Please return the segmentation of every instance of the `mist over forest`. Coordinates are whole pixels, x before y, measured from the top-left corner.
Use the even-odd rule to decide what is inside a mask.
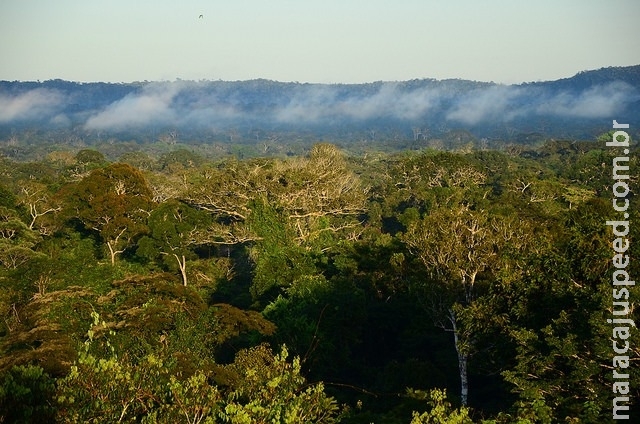
[[[89,141],[106,136],[154,141],[166,131],[186,139],[234,141],[287,134],[305,133],[313,138],[345,142],[382,139],[397,140],[434,138],[456,131],[468,131],[472,137],[489,140],[537,140],[550,137],[591,139],[608,129],[612,115],[636,128],[640,122],[640,65],[585,71],[567,79],[511,85],[453,79],[449,80],[424,79],[395,82],[375,82],[363,84],[313,84],[264,80],[236,81],[174,81],[119,83],[79,83],[57,80],[38,82],[0,81],[0,138],[15,138],[25,131],[55,131],[75,134]]]

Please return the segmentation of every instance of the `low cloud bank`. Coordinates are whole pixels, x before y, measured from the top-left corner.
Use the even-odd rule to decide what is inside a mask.
[[[210,128],[234,125],[240,122],[268,122],[274,125],[302,126],[307,125],[320,125],[326,122],[360,123],[365,121],[389,119],[419,125],[426,120],[438,119],[452,125],[469,126],[510,122],[517,120],[550,116],[563,118],[606,119],[628,109],[630,105],[640,99],[639,89],[625,82],[616,81],[595,85],[583,90],[554,88],[544,84],[510,86],[467,82],[440,82],[426,80],[402,83],[394,82],[357,85],[290,84],[267,82],[238,83],[194,82],[181,81],[150,83],[138,86],[114,101],[87,109],[78,100],[81,94],[41,88],[36,88],[15,94],[0,91],[0,124],[24,121],[48,122],[53,125],[70,125],[71,121],[89,130],[117,131],[150,127],[173,127]]]
[[[549,116],[574,118],[603,119],[615,115],[640,98],[637,88],[623,82],[613,82],[592,87],[584,91],[556,91],[545,88],[495,85],[477,88],[461,93],[435,87],[408,89],[397,83],[381,83],[375,90],[365,93],[350,91],[341,86],[302,85],[293,89],[285,99],[280,98],[275,102],[268,98],[261,98],[249,109],[241,99],[208,93],[198,94],[197,85],[170,83],[149,85],[141,93],[129,96],[110,105],[87,120],[86,127],[90,129],[118,129],[156,124],[206,126],[244,119],[251,120],[259,119],[290,125],[319,124],[337,119],[358,122],[387,118],[416,123],[429,114],[438,114],[450,122],[465,125],[476,125],[493,122],[509,122],[519,118]],[[189,99],[187,103],[174,101],[182,95]]]

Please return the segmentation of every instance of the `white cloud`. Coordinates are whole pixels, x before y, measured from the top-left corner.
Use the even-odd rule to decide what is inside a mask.
[[[519,115],[526,113],[523,109],[515,106],[525,93],[522,88],[511,86],[496,85],[491,87],[477,89],[465,94],[459,102],[450,108],[446,115],[447,119],[463,123],[469,125],[474,125],[480,122],[489,120],[508,121]]]
[[[562,92],[543,102],[537,105],[535,112],[539,114],[550,115],[555,115],[580,118],[601,118],[613,116],[617,112],[623,109],[628,102],[638,99],[638,90],[625,82],[612,82],[607,84],[595,86],[579,93],[574,93]]]
[[[295,123],[301,122],[314,123],[325,119],[344,118],[360,121],[385,117],[391,117],[409,120],[418,118],[423,115],[440,101],[440,94],[437,90],[422,88],[408,91],[402,89],[398,83],[384,83],[371,93],[357,95],[351,94],[345,97],[336,86],[304,86],[299,89],[289,103],[274,110],[273,113],[278,122]]]
[[[103,111],[99,112],[88,119],[85,125],[86,129],[123,129],[133,127],[140,127],[156,123],[170,124],[176,121],[175,111],[171,107],[171,103],[182,87],[180,83],[152,83],[144,87],[141,93],[130,94],[106,107]]]
[[[62,107],[65,101],[65,96],[58,91],[45,89],[41,88],[37,88],[15,96],[0,95],[0,123],[32,119],[49,116],[53,114]]]

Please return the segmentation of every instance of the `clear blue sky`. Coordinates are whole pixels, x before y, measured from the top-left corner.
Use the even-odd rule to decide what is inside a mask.
[[[494,0],[227,0],[0,0],[0,80],[42,80],[58,78],[76,81],[108,81],[119,82],[185,79],[240,80],[262,78],[284,81],[317,82],[363,82],[420,78],[455,78],[512,83],[569,77],[579,71],[604,67],[640,64],[640,0],[542,0],[538,1]]]

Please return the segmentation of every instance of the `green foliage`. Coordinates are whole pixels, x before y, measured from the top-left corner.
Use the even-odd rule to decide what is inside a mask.
[[[593,143],[554,141],[536,151],[467,151],[468,134],[450,132],[465,153],[427,151],[350,157],[331,144],[317,144],[304,156],[208,162],[191,147],[164,155],[156,165],[152,156],[133,153],[122,156],[127,163],[108,164],[97,150],[50,153],[45,162],[21,163],[0,159],[0,170],[5,178],[0,186],[0,364],[0,422],[124,422],[223,422],[468,423],[483,416],[487,423],[604,422],[609,419],[611,387],[611,325],[605,323],[614,300],[609,276],[613,270],[611,230],[604,223],[616,216],[611,204],[611,152]],[[453,407],[444,393],[457,393],[466,360],[470,384],[469,407]],[[638,275],[638,226],[630,228],[629,275]],[[629,366],[631,397],[638,398],[639,370]],[[637,198],[629,195],[629,220],[638,221]],[[637,329],[629,330],[632,357],[638,356]],[[109,154],[136,149],[134,144],[109,148]],[[629,286],[628,299],[640,297],[637,286]],[[631,318],[640,320],[630,299]],[[627,180],[635,194],[637,177]]]
[[[253,422],[274,422],[291,424],[304,422],[325,423],[335,423],[338,411],[335,400],[325,395],[322,383],[307,385],[301,373],[300,359],[296,357],[288,363],[288,351],[284,345],[279,354],[274,356],[270,349],[263,344],[252,349],[239,353],[234,363],[224,368],[228,383],[232,388],[229,392],[229,398],[233,401],[224,407],[224,420],[228,422],[249,424]]]
[[[51,422],[55,416],[54,398],[55,388],[54,379],[45,373],[41,367],[30,365],[26,366],[16,366],[0,375],[0,422],[15,423]]]
[[[70,286],[65,289],[35,294],[27,303],[18,308],[14,308],[15,319],[10,326],[8,334],[1,339],[0,348],[3,354],[0,358],[0,370],[6,370],[16,365],[39,364],[48,374],[58,376],[64,374],[75,356],[74,338],[79,328],[84,328],[84,321],[88,316],[87,307],[90,311],[92,306],[86,302],[95,294],[91,290],[78,286]]]
[[[96,169],[78,183],[67,187],[63,195],[67,203],[64,215],[70,219],[74,218],[80,220],[87,230],[96,231],[106,244],[111,254],[111,263],[114,264],[116,255],[123,252],[124,248],[128,247],[132,240],[146,231],[145,221],[147,217],[147,212],[151,207],[152,194],[143,175],[137,170],[126,164],[113,164],[103,168]]]
[[[95,150],[89,149],[83,149],[78,152],[75,156],[76,161],[81,164],[86,165],[94,164],[98,165],[103,164],[106,162],[105,158],[103,154]]]
[[[206,310],[207,306],[199,294],[194,288],[180,284],[174,275],[165,273],[146,276],[132,276],[122,280],[112,281],[113,289],[97,300],[100,305],[113,306],[113,312],[104,316],[107,323],[105,329],[110,328],[126,329],[127,334],[138,339],[137,343],[145,342],[155,346],[158,342],[160,334],[170,331],[174,326],[175,317],[179,314],[186,314],[194,316]]]
[[[173,270],[177,269],[181,272],[184,286],[188,285],[187,268],[187,260],[192,260],[198,257],[190,248],[198,242],[196,233],[199,228],[207,228],[210,224],[210,217],[206,213],[174,200],[170,200],[161,204],[150,213],[147,223],[149,230],[149,235],[141,238],[138,242],[137,255],[150,260],[156,260],[161,259],[166,267]]]
[[[158,161],[161,169],[168,171],[175,172],[178,170],[197,167],[203,162],[203,158],[192,151],[185,149],[180,149],[163,154]]]
[[[459,154],[426,152],[418,155],[409,156],[395,163],[391,170],[391,179],[381,189],[384,196],[385,214],[403,213],[406,209],[411,208],[421,214],[439,206],[445,206],[458,203],[465,197],[469,200],[476,197],[475,192],[482,193],[482,186],[487,182],[487,176],[481,167]]]
[[[294,242],[294,233],[279,213],[271,206],[264,202],[259,202],[254,203],[248,224],[257,235],[259,239],[251,249],[250,255],[255,265],[251,289],[251,293],[255,299],[259,298],[275,288],[286,288],[291,286],[295,281],[308,275],[312,275],[317,272],[313,257],[303,248]]]
[[[155,161],[146,153],[141,151],[134,151],[125,153],[119,158],[119,162],[128,164],[138,169],[143,170],[151,170],[154,166]]]
[[[552,250],[528,260],[528,269],[522,280],[511,283],[501,295],[509,304],[507,329],[516,345],[515,364],[503,373],[505,380],[512,384],[519,397],[515,404],[518,417],[533,422],[555,422],[567,419],[588,423],[603,422],[610,418],[611,374],[602,371],[611,367],[611,326],[605,323],[613,301],[610,276],[612,271],[610,236],[603,224],[610,215],[607,204],[598,199],[587,202],[571,212],[565,224],[565,233],[558,235],[559,239]],[[638,292],[634,287],[629,287],[632,292]],[[631,328],[632,336],[638,330]]]
[[[151,423],[188,421],[210,423],[221,421],[235,423],[270,422],[295,423],[306,422],[329,423],[336,422],[338,408],[334,400],[324,394],[322,384],[307,384],[300,372],[299,358],[288,363],[288,354],[284,346],[280,355],[274,355],[265,345],[239,352],[233,364],[220,367],[216,374],[216,379],[224,382],[220,387],[209,384],[211,376],[200,370],[186,376],[175,369],[175,362],[169,358],[150,354],[135,362],[114,355],[101,359],[85,352],[80,353],[68,376],[58,382],[56,398],[59,406],[57,417],[59,422],[90,422],[103,423],[140,421]]]
[[[408,390],[408,395],[426,401],[430,407],[429,411],[424,413],[414,412],[411,424],[472,424],[473,422],[469,416],[469,409],[465,407],[457,409],[453,409],[451,405],[446,399],[446,391],[437,389],[434,389],[428,392],[424,392],[416,390]]]
[[[39,234],[28,227],[19,217],[16,211],[0,205],[0,265],[10,269],[16,269],[24,265],[38,254],[32,249],[40,239]]]
[[[155,259],[158,255],[175,253],[182,254],[188,251],[188,247],[193,241],[193,236],[191,233],[200,228],[205,228],[209,225],[210,219],[209,215],[200,210],[195,209],[187,205],[174,200],[168,200],[157,207],[150,213],[147,223],[149,230],[149,234],[146,238],[150,238],[158,249],[155,252],[151,250],[143,251],[143,254],[151,259]]]
[[[218,411],[217,403],[220,402],[220,397],[215,387],[210,386],[201,372],[185,378],[172,374],[172,365],[161,358],[150,354],[135,364],[113,356],[106,359],[99,359],[88,353],[80,353],[78,360],[67,377],[59,381],[57,390],[58,414],[58,421],[66,423],[85,422],[105,423],[142,421],[150,423],[165,422],[175,422],[187,418],[188,422],[198,422],[209,419],[201,422],[211,422]]]
[[[16,198],[12,191],[3,185],[5,184],[0,184],[0,207],[11,209],[11,208],[15,207],[16,203]]]
[[[214,312],[213,317],[215,321],[215,329],[211,332],[214,339],[218,345],[222,344],[236,337],[245,332],[256,332],[262,335],[272,335],[276,327],[259,313],[254,311],[246,311],[227,304],[216,304],[211,307]]]
[[[125,419],[128,409],[135,416],[138,409],[144,410],[150,400],[147,398],[137,399],[142,393],[142,381],[147,380],[145,385],[153,381],[148,374],[132,373],[124,367],[114,358],[100,360],[88,354],[81,354],[76,365],[72,366],[71,371],[67,377],[59,382],[57,400],[60,406],[58,418],[60,422],[121,422]]]

